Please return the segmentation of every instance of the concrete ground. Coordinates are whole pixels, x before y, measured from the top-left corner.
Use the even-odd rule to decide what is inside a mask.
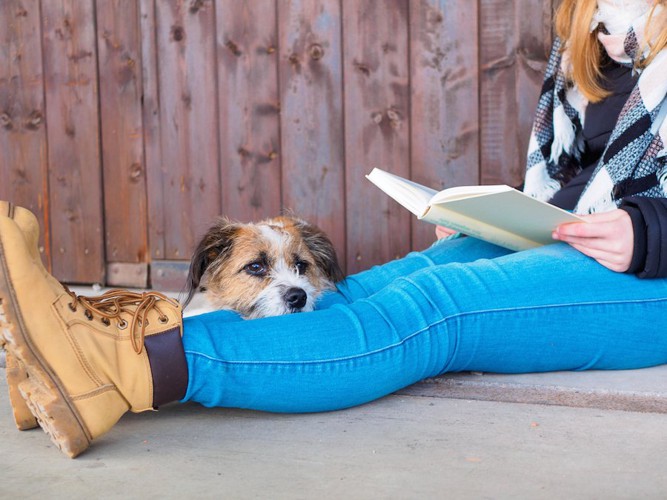
[[[478,401],[406,394],[392,395],[371,404],[344,411],[310,415],[277,415],[229,409],[205,409],[193,404],[169,406],[156,413],[128,415],[80,457],[72,461],[60,453],[40,430],[18,432],[12,424],[5,382],[0,383],[0,471],[0,498],[446,498],[667,498],[667,477],[664,460],[667,441],[665,414],[547,405]]]
[[[426,381],[373,403],[344,411],[306,415],[278,415],[231,409],[206,409],[194,404],[167,406],[158,412],[125,415],[117,425],[76,460],[65,458],[39,429],[19,433],[13,425],[3,367],[0,371],[0,498],[352,498],[463,498],[584,498],[667,498],[667,470],[664,463],[667,446],[667,366],[635,371],[519,375],[459,374]]]

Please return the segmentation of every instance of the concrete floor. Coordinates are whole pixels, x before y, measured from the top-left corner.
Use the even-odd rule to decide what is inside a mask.
[[[667,477],[664,460],[667,443],[667,418],[664,414],[455,399],[427,396],[393,395],[373,403],[345,411],[307,415],[278,415],[229,409],[206,409],[193,404],[169,406],[156,413],[125,415],[117,426],[74,461],[63,456],[40,430],[20,432],[13,427],[4,377],[0,385],[1,498],[449,498],[667,498]]]

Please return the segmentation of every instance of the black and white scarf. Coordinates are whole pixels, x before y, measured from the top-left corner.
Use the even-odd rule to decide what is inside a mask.
[[[635,195],[651,197],[667,197],[667,119],[667,49],[657,54],[649,65],[640,72],[636,84],[620,114],[601,159],[575,207],[576,213],[589,213],[609,210],[617,207],[624,197]],[[587,101],[575,85],[567,79],[569,60],[568,48],[561,52],[561,41],[556,39],[549,59],[529,144],[524,191],[539,199],[547,201],[571,178],[580,171],[579,160],[582,149],[582,131]],[[637,51],[645,47],[644,34],[652,0],[599,0],[591,31],[599,27],[598,38],[612,60],[632,67],[637,59]],[[654,17],[661,10],[658,5]]]

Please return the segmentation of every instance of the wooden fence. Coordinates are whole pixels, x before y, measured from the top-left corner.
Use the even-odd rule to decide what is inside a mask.
[[[0,197],[33,209],[43,226],[42,254],[55,275],[64,282],[166,287],[181,286],[184,268],[197,239],[219,213],[245,221],[271,216],[287,208],[318,225],[330,235],[348,272],[354,272],[423,247],[433,240],[433,227],[417,221],[363,178],[374,165],[437,187],[463,184],[520,183],[529,130],[551,38],[553,0],[4,0],[0,4]]]

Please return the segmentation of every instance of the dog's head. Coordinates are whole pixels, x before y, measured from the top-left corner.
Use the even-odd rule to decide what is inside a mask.
[[[311,311],[317,298],[323,290],[334,289],[334,283],[344,278],[333,245],[327,236],[315,226],[297,218],[287,217],[277,217],[257,223],[243,224],[220,218],[203,237],[196,249],[191,262],[187,284],[188,295],[185,301],[186,306],[197,290],[204,291],[210,304],[217,309],[233,309],[247,319],[301,312]]]

